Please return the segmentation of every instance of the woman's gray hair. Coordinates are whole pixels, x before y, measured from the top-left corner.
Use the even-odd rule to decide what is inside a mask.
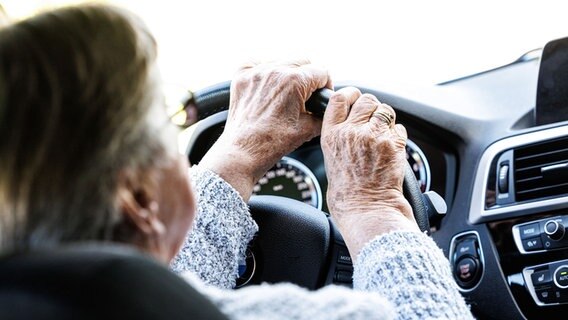
[[[164,140],[164,131],[170,131],[160,92],[156,65],[156,47],[154,39],[140,20],[125,11],[113,7],[97,5],[84,5],[51,11],[6,27],[0,31],[0,251],[37,247],[65,242],[89,240],[114,240],[123,223],[116,194],[119,176],[126,170],[140,170],[158,165],[172,151]]]

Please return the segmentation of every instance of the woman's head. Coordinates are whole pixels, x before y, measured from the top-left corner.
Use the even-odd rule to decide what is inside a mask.
[[[189,227],[193,210],[193,202],[187,181],[181,190],[175,190],[178,200],[163,189],[168,174],[186,176],[175,153],[175,130],[169,125],[159,88],[159,76],[155,65],[156,53],[155,41],[141,21],[120,9],[93,5],[67,8],[45,13],[0,30],[0,248],[6,250],[89,240],[114,240],[132,242],[144,247],[161,245],[174,251],[172,242],[180,242],[180,236],[169,235],[162,231],[171,220],[183,221]],[[183,211],[179,205],[187,205]]]

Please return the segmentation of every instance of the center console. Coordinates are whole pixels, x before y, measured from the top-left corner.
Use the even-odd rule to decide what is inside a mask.
[[[499,265],[517,305],[524,316],[529,319],[562,319],[568,308],[568,126],[559,126],[523,134],[501,140],[490,146],[482,156],[474,185],[474,195],[469,217],[470,223],[476,225],[485,224],[488,228],[498,256]],[[464,290],[469,289],[458,282]]]

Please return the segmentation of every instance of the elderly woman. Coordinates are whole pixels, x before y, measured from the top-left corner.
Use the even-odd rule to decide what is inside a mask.
[[[392,125],[372,113],[379,112],[395,116],[393,109],[352,87],[335,92],[322,122],[304,111],[304,103],[317,88],[332,87],[327,71],[304,61],[295,61],[243,66],[232,83],[230,108],[225,131],[198,166],[193,167],[189,178],[187,158],[175,153],[176,129],[169,123],[161,95],[154,40],[140,20],[119,9],[103,6],[78,6],[46,13],[10,26],[0,31],[0,230],[2,252],[47,248],[86,241],[125,242],[172,266],[231,319],[345,318],[370,319],[412,318],[468,318],[472,316],[454,284],[447,260],[429,237],[419,231],[410,208],[401,191],[406,133],[402,125]],[[327,203],[354,259],[354,290],[332,285],[312,292],[290,284],[252,286],[236,291],[230,290],[235,284],[238,262],[257,229],[246,205],[256,181],[281,157],[320,133],[329,183]],[[416,276],[408,275],[408,269],[416,270]]]

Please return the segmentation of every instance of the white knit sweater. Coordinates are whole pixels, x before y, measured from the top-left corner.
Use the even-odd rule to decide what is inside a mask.
[[[206,295],[231,319],[456,319],[471,319],[472,315],[459,292],[452,277],[448,261],[432,239],[424,234],[413,232],[395,232],[379,236],[367,243],[361,251],[354,266],[353,290],[344,287],[331,285],[316,291],[310,291],[291,284],[264,285],[252,286],[232,291],[237,277],[239,258],[244,257],[246,246],[259,228],[251,217],[246,204],[233,188],[213,172],[194,166],[191,173],[198,199],[198,212],[194,225],[177,257],[173,261],[171,266],[174,271],[182,274],[196,289]]]

